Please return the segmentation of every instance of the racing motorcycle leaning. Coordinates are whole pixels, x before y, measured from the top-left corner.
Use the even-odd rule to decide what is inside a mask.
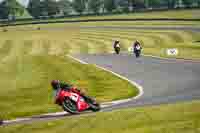
[[[92,102],[88,102],[80,95],[71,91],[64,90],[60,89],[57,93],[56,91],[55,103],[61,106],[62,106],[63,110],[72,114],[76,114],[84,111],[90,110],[94,112],[99,111],[100,109],[100,104],[99,104],[93,99],[92,99],[93,101]]]

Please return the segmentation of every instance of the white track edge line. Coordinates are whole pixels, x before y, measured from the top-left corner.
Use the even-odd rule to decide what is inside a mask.
[[[176,57],[174,58],[160,57],[161,56],[148,55],[149,54],[145,55],[147,54],[142,54],[143,56],[148,57],[156,58],[161,60],[174,61],[186,61],[184,62],[190,61],[199,62],[199,60],[196,60],[194,59],[195,60],[191,59],[177,58]]]
[[[111,105],[116,104],[118,104],[127,102],[136,99],[134,100],[138,99],[144,94],[143,87],[137,83],[133,81],[129,80],[129,79],[114,72],[103,67],[99,66],[95,64],[96,67],[108,72],[109,72],[118,77],[127,81],[133,85],[136,86],[139,91],[139,94],[136,96],[135,97],[122,100],[112,101],[113,102],[102,103],[106,105],[107,104],[113,104]]]
[[[65,55],[68,57],[73,59],[82,64],[89,64],[86,62],[81,60],[70,55]]]
[[[96,67],[108,72],[109,72],[118,77],[127,81],[133,85],[136,86],[139,91],[139,94],[136,96],[132,98],[121,100],[114,101],[105,103],[102,103],[102,105],[108,107],[106,106],[110,106],[116,104],[124,103],[132,100],[135,99],[135,100],[139,98],[144,94],[143,87],[137,83],[133,81],[129,80],[129,79],[114,72],[103,67],[99,66],[95,64],[94,64]],[[86,62],[81,60],[70,55],[66,55],[69,57],[83,64],[89,64]]]
[[[95,64],[96,67],[108,72],[109,72],[116,76],[129,82],[133,85],[137,87],[139,91],[139,94],[135,97],[127,99],[114,101],[110,102],[102,103],[101,106],[103,108],[118,104],[123,103],[130,101],[134,99],[136,99],[140,98],[143,94],[144,93],[143,91],[143,87],[135,82],[130,80],[129,79],[114,72],[105,68],[99,66]],[[35,118],[33,117],[38,117],[43,116],[43,117],[47,116],[54,117],[67,114],[69,113],[62,111],[64,112],[49,113],[41,115],[29,117],[27,118],[19,118],[12,120],[7,120],[3,121],[3,124],[9,124],[18,122],[23,121],[27,121],[33,119]],[[88,64],[88,63],[72,56],[68,55],[66,55],[66,56],[75,60],[82,64]]]
[[[148,54],[140,54],[145,57],[150,57],[162,60],[173,61],[181,60],[184,61],[193,61],[197,62],[195,61],[200,62],[199,60],[197,60],[193,59],[195,60],[191,59],[177,58],[176,57],[172,58],[168,57],[169,58],[165,57],[162,57]],[[133,53],[131,52],[123,52],[129,55],[133,55]]]
[[[168,58],[157,56],[152,55],[148,55],[144,54],[143,56],[147,57],[158,58],[156,59],[167,60],[177,60],[177,58]],[[184,59],[183,58],[183,60],[184,60]]]

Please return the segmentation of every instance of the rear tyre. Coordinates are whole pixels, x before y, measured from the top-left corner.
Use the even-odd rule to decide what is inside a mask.
[[[70,99],[71,98],[66,97],[63,102],[62,104],[63,110],[72,114],[78,114],[79,113],[78,110],[76,103]]]

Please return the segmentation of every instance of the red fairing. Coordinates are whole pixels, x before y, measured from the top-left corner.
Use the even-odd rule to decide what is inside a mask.
[[[61,104],[64,100],[64,98],[65,96],[69,97],[70,95],[70,93],[66,91],[62,90],[60,90],[57,95],[56,98],[56,102],[57,104]]]
[[[89,106],[80,95],[79,100],[77,104],[79,112],[83,111],[89,108]]]
[[[71,99],[76,102],[78,109],[79,112],[83,111],[88,109],[89,107],[88,103],[86,103],[82,97],[81,97],[79,93],[75,93],[73,89],[73,91],[68,91],[63,90],[59,91],[57,96],[56,97],[56,103],[60,105],[61,105],[64,100],[65,97],[69,97]]]

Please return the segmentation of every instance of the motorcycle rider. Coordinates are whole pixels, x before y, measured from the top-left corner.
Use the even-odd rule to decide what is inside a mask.
[[[114,49],[117,54],[119,54],[120,48],[120,41],[116,40],[115,39],[113,46]]]
[[[52,80],[51,83],[51,85],[54,91],[55,89],[56,93],[57,94],[61,88],[61,90],[63,90],[67,91],[71,91],[77,94],[78,94],[83,97],[86,102],[90,104],[95,104],[95,101],[89,97],[85,95],[82,91],[74,86],[63,81],[57,80]]]
[[[140,53],[142,49],[140,42],[137,40],[134,42],[133,49],[133,50],[136,56],[137,52],[139,52]]]

